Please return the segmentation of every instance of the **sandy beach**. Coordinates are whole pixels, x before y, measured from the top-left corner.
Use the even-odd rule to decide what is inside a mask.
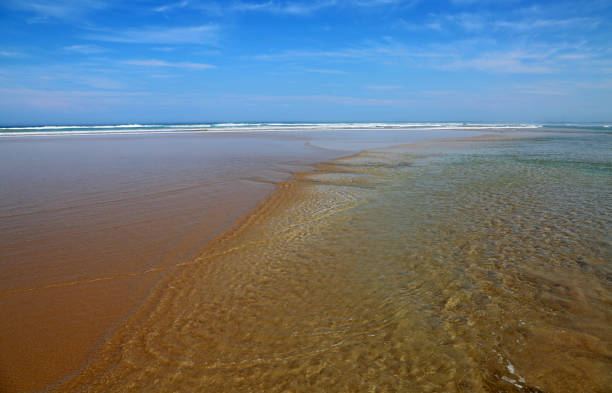
[[[192,390],[205,385],[213,391],[308,389],[317,387],[364,390],[369,385],[331,373],[313,385],[301,378],[328,363],[342,371],[344,363],[369,359],[365,353],[390,355],[382,375],[396,375],[406,355],[423,350],[416,343],[432,345],[450,332],[447,328],[431,336],[416,326],[402,328],[412,339],[396,342],[389,328],[431,313],[451,314],[473,294],[453,289],[437,301],[437,284],[421,293],[419,302],[434,302],[418,317],[411,297],[404,299],[402,276],[417,274],[415,283],[422,285],[443,272],[446,261],[436,259],[457,247],[472,249],[464,259],[481,270],[486,264],[487,240],[464,236],[465,229],[456,229],[441,243],[440,225],[456,225],[445,201],[427,197],[453,185],[458,177],[475,184],[473,189],[485,192],[490,186],[477,183],[489,170],[458,173],[452,161],[484,152],[494,159],[516,149],[537,149],[542,138],[563,144],[579,142],[582,134],[511,131],[466,132],[360,131],[351,132],[210,135],[30,138],[0,145],[8,152],[4,175],[11,183],[3,195],[0,300],[8,315],[0,324],[3,341],[1,361],[3,391],[109,391]],[[523,242],[522,247],[546,250],[543,257],[561,261],[579,257],[589,268],[580,280],[564,267],[548,271],[549,280],[568,288],[572,297],[563,299],[569,310],[578,310],[585,322],[563,336],[580,347],[587,339],[595,360],[604,355],[609,313],[596,311],[609,295],[596,278],[605,273],[606,245],[587,250],[562,251],[579,239],[605,243],[606,222],[597,233],[579,229],[561,240],[538,244],[539,236],[514,238],[506,228],[491,227],[483,236],[490,237],[500,230],[501,242]],[[530,346],[521,351],[554,351],[538,363],[524,363],[528,360],[495,342],[484,356],[472,353],[471,360],[458,358],[447,366],[468,373],[481,369],[486,380],[471,374],[462,379],[433,379],[430,386],[462,384],[478,391],[489,385],[507,389],[509,379],[522,389],[546,384],[548,391],[560,391],[576,374],[569,369],[562,385],[548,367],[564,368],[562,353],[546,336],[551,329],[570,328],[573,324],[539,324],[547,312],[540,309],[533,316]],[[580,365],[594,389],[607,383],[602,360]],[[512,306],[490,287],[482,294],[495,303],[493,318],[506,307],[534,307],[528,296]],[[502,220],[506,207],[477,199],[473,218],[485,219],[484,212],[492,211],[494,221]],[[438,368],[449,354],[444,348],[427,348]],[[404,206],[411,216],[394,224],[393,206]],[[529,275],[543,287],[541,268],[528,263]],[[499,263],[524,258],[513,245]],[[454,339],[470,353],[473,338],[460,335]],[[513,273],[502,281],[504,286],[522,286]],[[502,369],[492,368],[491,353],[500,353]],[[522,324],[523,316],[506,314],[507,324]],[[354,342],[369,336],[380,338],[365,347]],[[366,375],[368,370],[346,368],[341,374]],[[394,188],[411,195],[410,199],[394,200]],[[567,218],[545,209],[550,222]],[[414,367],[424,373],[429,361],[416,361]],[[483,319],[479,328],[501,329]],[[537,180],[525,179],[526,191],[537,185]],[[405,267],[406,261],[426,263],[421,267]],[[491,160],[491,170],[509,170]],[[584,209],[601,209],[599,200]],[[539,225],[526,220],[526,231]],[[522,374],[506,373],[520,365]],[[518,211],[526,201],[512,201]],[[502,274],[498,265],[487,274]],[[459,192],[465,205],[472,198]],[[399,353],[383,343],[396,343]],[[449,283],[464,278],[448,276]],[[390,313],[378,321],[378,312]],[[395,301],[379,303],[390,296]],[[588,297],[593,307],[582,303]]]
[[[0,302],[5,316],[0,324],[0,334],[3,338],[0,366],[3,391],[35,391],[69,375],[90,357],[109,331],[143,300],[153,284],[173,266],[192,257],[207,242],[241,216],[274,189],[276,182],[287,179],[291,171],[298,166],[334,156],[332,152],[304,147],[304,142],[292,137],[266,137],[234,136],[227,138],[207,137],[204,143],[201,138],[178,137],[161,139],[147,136],[132,139],[125,137],[19,140],[2,143],[3,178],[1,232]]]
[[[92,362],[75,377],[58,386],[56,391],[196,391],[204,386],[209,391],[367,391],[375,387],[390,391],[564,392],[570,390],[604,391],[609,384],[610,294],[606,281],[610,253],[607,215],[600,216],[606,185],[606,161],[598,161],[594,150],[587,176],[579,165],[583,188],[575,189],[571,166],[529,161],[532,151],[543,157],[586,140],[579,137],[502,138],[493,136],[373,149],[315,165],[312,169],[297,173],[220,236],[205,246],[196,258],[180,264],[156,286],[139,308],[109,336]]]
[[[109,334],[146,299],[152,287],[178,264],[193,259],[208,242],[249,211],[295,171],[300,171],[315,163],[346,155],[366,148],[469,133],[465,131],[430,133],[412,131],[384,133],[350,131],[346,134],[332,132],[315,134],[301,133],[194,135],[81,136],[12,138],[1,143],[3,183],[0,229],[2,236],[0,275],[0,301],[7,316],[0,324],[0,336],[10,338],[3,341],[0,362],[4,391],[35,391],[70,377],[94,356]],[[349,136],[351,143],[342,142]]]

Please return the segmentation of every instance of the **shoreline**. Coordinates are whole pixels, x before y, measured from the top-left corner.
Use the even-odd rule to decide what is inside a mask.
[[[249,231],[252,227],[273,217],[274,212],[288,205],[297,203],[296,197],[302,187],[311,182],[307,178],[312,175],[329,172],[336,162],[358,157],[379,150],[392,150],[406,147],[417,148],[421,145],[427,146],[441,143],[458,142],[474,143],[531,138],[536,136],[508,136],[496,133],[488,135],[479,135],[466,137],[437,139],[416,142],[405,145],[392,145],[381,148],[365,149],[361,151],[307,165],[313,169],[302,171],[293,171],[287,180],[277,182],[274,189],[270,192],[245,214],[241,216],[216,236],[204,244],[192,259],[164,268],[164,274],[149,289],[139,304],[110,330],[98,344],[84,365],[60,380],[46,387],[43,391],[51,391],[78,390],[82,380],[92,382],[103,376],[105,370],[112,369],[114,364],[121,358],[120,352],[129,333],[137,331],[136,327],[149,317],[164,296],[166,291],[172,289],[172,283],[184,268],[205,263],[226,254],[232,253],[241,248],[241,246],[228,247],[230,243],[244,232]],[[102,354],[110,355],[109,359],[101,360]],[[325,149],[316,145],[311,147]]]
[[[130,308],[117,319],[111,321],[103,335],[96,339],[92,346],[87,345],[88,349],[84,365],[73,369],[68,374],[35,391],[45,391],[56,389],[51,386],[61,385],[72,378],[91,362],[112,333],[134,313],[150,295],[154,287],[167,276],[174,276],[177,268],[181,263],[177,264],[173,258],[172,263],[165,263],[152,266],[142,270],[122,272],[78,280],[57,282],[44,285],[1,289],[0,296],[18,296],[30,293],[40,297],[37,290],[41,289],[48,293],[67,290],[78,295],[82,290],[91,291],[87,288],[96,287],[98,292],[102,294],[109,288],[109,282],[114,287],[116,282],[124,282],[132,286],[139,285],[138,296],[139,300],[129,300]],[[261,208],[272,194],[276,193],[282,186],[295,181],[300,174],[305,175],[328,162],[338,159],[345,159],[361,154],[365,151],[375,151],[381,149],[393,149],[393,146],[402,147],[403,143],[396,144],[391,140],[382,147],[376,145],[357,150],[340,151],[333,145],[321,143],[325,139],[305,138],[305,134],[287,136],[288,140],[296,141],[307,149],[319,152],[320,157],[332,157],[314,161],[304,158],[291,163],[282,173],[285,179],[270,181],[270,174],[254,171],[247,177],[238,177],[234,180],[244,183],[245,190],[254,187],[265,187],[269,190],[260,199],[254,201],[250,208],[213,234],[204,243],[199,240],[200,246],[190,252],[193,257],[180,258],[187,262],[193,260],[216,239],[223,237],[225,233],[242,224],[245,219]],[[408,146],[433,144],[450,140],[477,142],[477,139],[485,137],[482,132],[467,134],[459,129],[457,136],[449,137],[455,133],[451,131],[439,135],[430,135],[429,139],[419,140],[409,143]],[[521,138],[529,137],[532,133],[517,132],[505,130],[495,130],[491,133],[496,139],[514,136]],[[271,136],[248,134],[246,140],[269,141],[277,140]],[[121,138],[109,138],[117,143],[121,141]],[[156,283],[155,285],[144,284],[143,280]],[[226,140],[219,136],[209,140]],[[122,303],[126,302],[125,298],[117,298]],[[132,143],[138,142],[141,138],[134,138]],[[232,141],[235,135],[227,135]],[[367,141],[359,143],[373,144]],[[406,135],[412,134],[409,130]]]
[[[346,128],[339,127],[319,128],[297,127],[277,127],[261,128],[257,127],[247,128],[190,128],[184,129],[180,128],[174,129],[169,128],[151,129],[137,129],[133,130],[122,128],[115,130],[100,129],[100,130],[93,129],[84,131],[20,131],[2,132],[0,127],[0,139],[10,140],[15,139],[65,137],[96,137],[158,136],[217,135],[255,136],[260,135],[316,133],[334,132],[338,133],[349,132],[389,131],[404,132],[442,131],[453,132],[457,131],[472,132],[491,132],[498,133],[511,132],[515,133],[519,132],[532,133],[540,132],[545,133],[572,134],[577,132],[598,134],[602,133],[611,134],[612,130],[608,127],[598,128],[581,128],[577,126],[573,128],[568,127],[560,128],[545,126],[527,126],[523,127],[511,126],[498,126],[482,125],[471,127],[467,126],[463,127],[406,127],[396,126],[367,128],[352,127]]]

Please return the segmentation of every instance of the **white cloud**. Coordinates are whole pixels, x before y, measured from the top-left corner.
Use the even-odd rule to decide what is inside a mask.
[[[399,21],[399,25],[412,30],[421,29],[446,30],[451,30],[457,28],[473,33],[506,31],[523,32],[529,32],[541,30],[556,30],[572,28],[586,30],[590,30],[595,29],[601,25],[602,21],[594,17],[583,17],[553,18],[547,17],[541,12],[524,14],[520,12],[511,12],[504,18],[499,18],[497,14],[484,11],[478,12],[463,12],[448,14],[433,14],[420,23],[410,22],[403,20]]]
[[[419,0],[314,0],[306,1],[262,0],[258,2],[238,0],[232,2],[228,1],[224,2],[217,2],[213,3],[209,2],[201,4],[193,4],[194,7],[216,14],[222,14],[228,12],[264,12],[280,14],[297,15],[309,15],[321,10],[334,7],[365,7],[370,8],[384,6],[401,5],[405,7],[410,7],[421,1]]]
[[[560,88],[550,88],[546,87],[530,86],[531,87],[516,88],[511,91],[515,94],[534,95],[549,96],[564,96],[570,94],[568,91]]]
[[[483,29],[487,23],[487,18],[484,16],[479,14],[463,13],[452,15],[447,15],[442,18],[447,22],[454,23],[458,25],[464,29],[470,31],[474,31]],[[443,26],[444,22],[441,23]]]
[[[75,81],[83,85],[84,85],[99,89],[121,89],[126,86],[122,83],[113,79],[101,77],[84,76],[75,78]]]
[[[185,1],[178,2],[174,3],[170,3],[165,5],[154,8],[154,11],[159,12],[164,12],[187,7],[189,4],[189,2],[185,0]]]
[[[307,68],[303,70],[311,73],[330,74],[347,74],[347,72],[339,70],[333,69],[312,68],[311,68]]]
[[[175,50],[177,48],[173,47],[154,47],[153,50],[164,52],[171,52]]]
[[[559,45],[541,44],[508,45],[506,49],[493,50],[498,44],[484,40],[461,40],[442,44],[432,44],[414,47],[391,41],[347,48],[340,48],[323,51],[311,50],[297,50],[254,56],[257,60],[298,63],[306,60],[310,66],[314,64],[321,65],[320,69],[325,69],[328,64],[364,62],[403,67],[411,67],[432,68],[440,70],[474,70],[499,73],[548,73],[560,71],[568,67],[587,66],[592,70],[601,69],[605,64],[597,64],[586,50],[566,44]]]
[[[395,90],[400,89],[403,87],[400,85],[368,85],[364,88],[371,90]]]
[[[254,58],[258,60],[271,61],[298,61],[302,59],[315,59],[324,60],[383,63],[391,60],[398,61],[404,61],[419,58],[440,58],[449,56],[449,49],[433,48],[424,48],[410,47],[392,40],[387,40],[382,43],[369,43],[359,46],[348,47],[328,50],[292,50],[276,53],[256,55]]]
[[[480,6],[490,4],[509,4],[518,2],[520,0],[451,0],[451,4],[452,3],[456,5],[478,5]]]
[[[213,65],[203,63],[183,62],[169,62],[161,60],[151,59],[149,60],[129,60],[120,62],[123,64],[138,66],[151,67],[161,67],[182,68],[187,69],[200,70],[217,68]]]
[[[371,58],[380,58],[381,55],[402,55],[405,49],[397,46],[383,45],[372,45],[368,46],[360,46],[349,48],[344,48],[328,50],[290,50],[282,52],[269,54],[263,54],[255,56],[256,59],[261,60],[279,61],[290,60],[294,60],[307,58],[334,59],[344,59],[371,60]]]
[[[107,7],[106,1],[100,0],[6,0],[5,5],[12,8],[25,11],[37,15],[36,19],[29,20],[32,22],[38,22],[51,19],[62,20],[77,20],[87,13]]]
[[[421,1],[419,0],[353,0],[351,3],[358,6],[371,7],[375,6],[392,5],[402,5],[406,7],[410,7],[415,5]]]
[[[568,54],[563,54],[558,56],[559,59],[568,60],[576,60],[589,59],[591,56],[587,54],[583,53],[566,53]]]
[[[239,11],[269,11],[280,6],[276,2],[270,1],[266,2],[257,3],[237,2],[232,4],[231,9]]]
[[[512,53],[488,53],[473,58],[454,60],[440,64],[438,68],[446,70],[477,69],[481,71],[505,73],[548,73],[556,70],[548,62],[536,61],[532,61],[528,55],[524,56],[518,56]]]
[[[552,19],[519,20],[515,21],[501,20],[492,21],[490,26],[500,29],[508,29],[520,31],[543,29],[575,27],[586,29],[590,29],[598,27],[600,23],[600,21],[594,18],[580,17],[582,18]]]
[[[213,24],[188,27],[168,28],[152,27],[140,29],[132,29],[94,34],[87,35],[87,38],[101,41],[125,43],[164,44],[215,44],[218,39],[218,26]]]
[[[5,57],[18,57],[22,55],[21,53],[12,51],[8,51],[0,50],[0,56]]]
[[[93,108],[99,109],[100,105],[117,104],[123,104],[134,101],[148,95],[146,92],[124,91],[100,91],[78,90],[50,90],[23,88],[4,88],[0,90],[0,104],[6,107],[28,108],[32,109],[90,110]]]
[[[257,3],[243,2],[236,2],[231,5],[231,9],[235,11],[263,11],[275,13],[290,14],[302,15],[311,13],[323,8],[331,7],[339,3],[335,0],[321,1],[299,2],[281,2],[269,0],[271,1]]]
[[[319,103],[323,102],[335,104],[354,106],[404,106],[414,104],[418,100],[404,99],[384,99],[364,97],[344,96],[318,94],[313,95],[280,95],[276,96],[270,95],[243,95],[225,96],[231,99],[244,100],[250,102],[256,101],[269,102],[314,102]]]
[[[83,54],[97,54],[102,53],[107,51],[107,49],[96,45],[89,44],[85,44],[83,45],[73,45],[64,47],[63,49],[67,51],[75,52]]]
[[[612,89],[612,79],[605,79],[595,82],[572,82],[572,86],[577,88],[584,89]]]

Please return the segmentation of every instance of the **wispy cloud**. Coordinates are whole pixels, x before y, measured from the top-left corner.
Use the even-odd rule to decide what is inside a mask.
[[[612,79],[605,79],[595,82],[572,82],[572,86],[577,88],[584,89],[612,89]]]
[[[439,30],[437,31],[447,30],[460,29],[470,33],[512,31],[520,33],[523,32],[530,32],[542,30],[558,30],[572,28],[587,30],[595,29],[603,22],[595,17],[576,17],[554,18],[549,16],[539,15],[543,12],[532,14],[512,13],[504,18],[499,18],[499,14],[495,14],[485,11],[478,12],[463,12],[448,14],[431,14],[420,23],[410,22],[403,20],[399,21],[399,25],[412,30],[420,29]]]
[[[497,20],[492,22],[490,26],[500,29],[507,29],[521,31],[526,31],[540,29],[552,29],[573,27],[585,29],[593,29],[598,27],[601,22],[599,19],[588,17],[575,17],[577,18],[555,19],[544,19],[522,20]]]
[[[82,110],[91,110],[91,108],[98,108],[102,105],[119,104],[132,101],[137,98],[141,98],[149,94],[145,92],[125,91],[102,91],[80,90],[50,90],[23,88],[6,88],[0,90],[0,104],[22,108],[41,109]]]
[[[161,60],[153,59],[147,60],[128,60],[120,62],[123,64],[136,66],[153,67],[163,67],[180,68],[187,69],[200,70],[217,68],[213,65],[203,63],[183,62],[169,62]]]
[[[559,59],[568,60],[580,60],[587,59],[591,57],[590,55],[583,53],[566,53],[568,54],[563,54],[558,56]]]
[[[150,48],[157,51],[166,52],[171,52],[175,50],[177,48],[173,47],[153,47],[155,48]]]
[[[347,74],[347,72],[345,71],[338,70],[334,69],[330,69],[312,68],[305,68],[304,71],[311,73],[330,74],[334,74],[338,75],[343,74]]]
[[[271,1],[254,3],[250,2],[236,2],[230,5],[230,9],[238,11],[267,11],[278,10],[281,6],[277,2]]]
[[[180,76],[179,74],[160,73],[151,73],[153,74],[149,74],[149,76],[150,78],[161,79],[176,78]]]
[[[496,73],[532,74],[559,72],[563,70],[576,69],[592,72],[601,72],[611,64],[605,62],[608,50],[584,42],[572,43],[553,43],[539,42],[527,43],[519,41],[502,44],[495,40],[479,39],[450,41],[441,43],[432,42],[416,46],[404,44],[393,40],[387,40],[376,43],[370,42],[350,47],[321,50],[289,50],[276,53],[262,54],[254,56],[255,60],[281,62],[317,64],[322,69],[326,69],[328,65],[366,63],[403,67],[416,67],[449,71],[473,70]]]
[[[409,62],[413,63],[417,59],[447,58],[454,56],[451,51],[452,47],[444,48],[432,46],[430,47],[413,47],[394,41],[386,41],[382,42],[370,42],[360,45],[355,45],[350,47],[338,48],[327,50],[289,50],[277,53],[262,54],[254,56],[255,59],[265,61],[310,61],[317,60],[323,62],[369,62],[381,64],[385,63],[406,64]]]
[[[0,56],[3,57],[18,57],[23,55],[19,52],[11,51],[0,50]]]
[[[75,81],[83,85],[89,86],[98,89],[112,89],[112,90],[125,88],[124,84],[114,79],[107,78],[96,76],[83,76],[75,78]]]
[[[473,69],[483,71],[501,73],[549,73],[555,71],[554,65],[541,59],[536,59],[532,56],[518,52],[512,52],[504,53],[497,52],[493,53],[487,53],[473,58],[453,60],[438,65],[438,68],[446,70],[452,70]]]
[[[11,8],[21,10],[36,15],[36,19],[30,19],[30,22],[39,22],[52,19],[59,20],[75,20],[90,12],[104,8],[108,5],[102,0],[29,0],[25,1],[21,0],[5,0],[5,5]]]
[[[90,44],[82,44],[80,45],[73,45],[64,47],[63,49],[67,51],[80,53],[83,54],[96,54],[103,53],[108,51],[107,49],[96,45]]]
[[[490,4],[510,4],[519,2],[521,0],[451,0],[451,3],[462,6],[465,5],[478,5],[480,6]]]
[[[271,1],[257,3],[247,2],[237,2],[232,4],[231,9],[235,11],[261,11],[285,14],[293,14],[300,15],[309,14],[321,9],[333,6],[339,3],[335,0],[321,1],[297,2],[287,2]]]
[[[407,22],[404,20],[400,20],[395,24],[401,27],[405,28],[409,30],[428,30],[443,31],[443,25],[440,21],[436,21],[423,23],[417,23]]]
[[[411,7],[419,3],[421,0],[353,0],[348,2],[349,4],[366,7],[371,7],[389,5],[401,5],[405,7]]]
[[[369,46],[360,46],[334,49],[330,50],[289,50],[281,52],[256,55],[255,59],[260,60],[281,61],[311,58],[328,59],[351,59],[368,60],[373,57],[382,53],[389,53],[390,47],[386,45],[371,45]]]
[[[21,65],[5,68],[6,75],[11,82],[3,87],[13,86],[30,87],[34,88],[55,89],[62,87],[86,86],[104,90],[110,89],[114,90],[123,88],[127,85],[123,83],[127,77],[113,67],[104,68],[105,63],[99,64],[103,66],[98,66],[94,63],[72,63],[68,64],[43,64]]]
[[[535,86],[526,86],[524,87],[518,87],[511,90],[513,94],[533,95],[548,96],[565,96],[571,93],[561,88],[555,88]]]
[[[189,5],[189,1],[185,1],[170,3],[160,6],[154,8],[153,10],[156,12],[164,12],[187,7]]]
[[[365,88],[371,90],[395,90],[400,89],[403,87],[400,85],[366,85]]]
[[[315,94],[313,95],[243,95],[225,96],[230,99],[243,100],[251,102],[255,101],[268,102],[314,102],[319,103],[323,102],[333,104],[353,106],[403,106],[413,104],[418,101],[410,99],[385,99],[365,97],[361,97],[334,95]]]
[[[305,16],[313,14],[319,11],[335,7],[352,8],[350,7],[370,8],[386,6],[396,6],[401,5],[405,7],[409,7],[417,4],[421,0],[311,0],[307,1],[287,0],[248,1],[240,0],[234,1],[197,3],[191,3],[188,5],[218,15],[234,12],[262,12],[288,15]],[[175,8],[176,5],[181,3],[175,3],[160,7],[164,10]]]
[[[150,27],[139,29],[130,29],[118,31],[111,31],[87,35],[86,38],[102,41],[124,43],[161,44],[215,44],[218,40],[218,35],[219,29],[217,25],[211,24],[197,26],[168,28],[162,27]]]

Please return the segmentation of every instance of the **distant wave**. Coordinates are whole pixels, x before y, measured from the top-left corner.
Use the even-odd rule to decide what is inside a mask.
[[[134,128],[157,127],[161,127],[158,125],[152,125],[130,124],[126,124],[124,125],[98,125],[94,126],[88,125],[80,125],[58,126],[33,126],[11,127],[0,127],[0,132],[4,130],[47,130],[78,129],[104,129],[127,128]]]
[[[222,122],[220,123],[173,124],[131,124],[109,125],[68,125],[20,126],[0,127],[0,137],[49,136],[88,135],[104,135],[109,134],[118,135],[154,134],[159,133],[174,134],[206,132],[211,133],[236,132],[268,132],[365,130],[385,129],[390,130],[454,130],[519,129],[581,129],[589,131],[598,130],[608,132],[612,126],[608,123],[507,123],[451,122],[340,122],[333,123],[321,122],[306,122],[302,123],[292,122]]]
[[[210,130],[221,129],[226,129],[240,131],[252,130],[265,131],[300,130],[345,130],[368,129],[467,129],[478,129],[521,128],[539,128],[542,126],[535,124],[508,124],[486,123],[350,123],[345,123],[227,123],[213,124]]]
[[[175,125],[165,125],[162,127],[169,127],[192,128],[211,127],[211,124],[189,124],[185,125],[177,124]]]
[[[547,128],[570,129],[588,130],[595,131],[600,130],[607,131],[612,128],[612,124],[604,123],[548,123],[542,125]]]
[[[265,123],[218,123],[214,125],[216,126],[214,127],[231,127],[250,126],[254,126],[263,124],[267,124]]]

